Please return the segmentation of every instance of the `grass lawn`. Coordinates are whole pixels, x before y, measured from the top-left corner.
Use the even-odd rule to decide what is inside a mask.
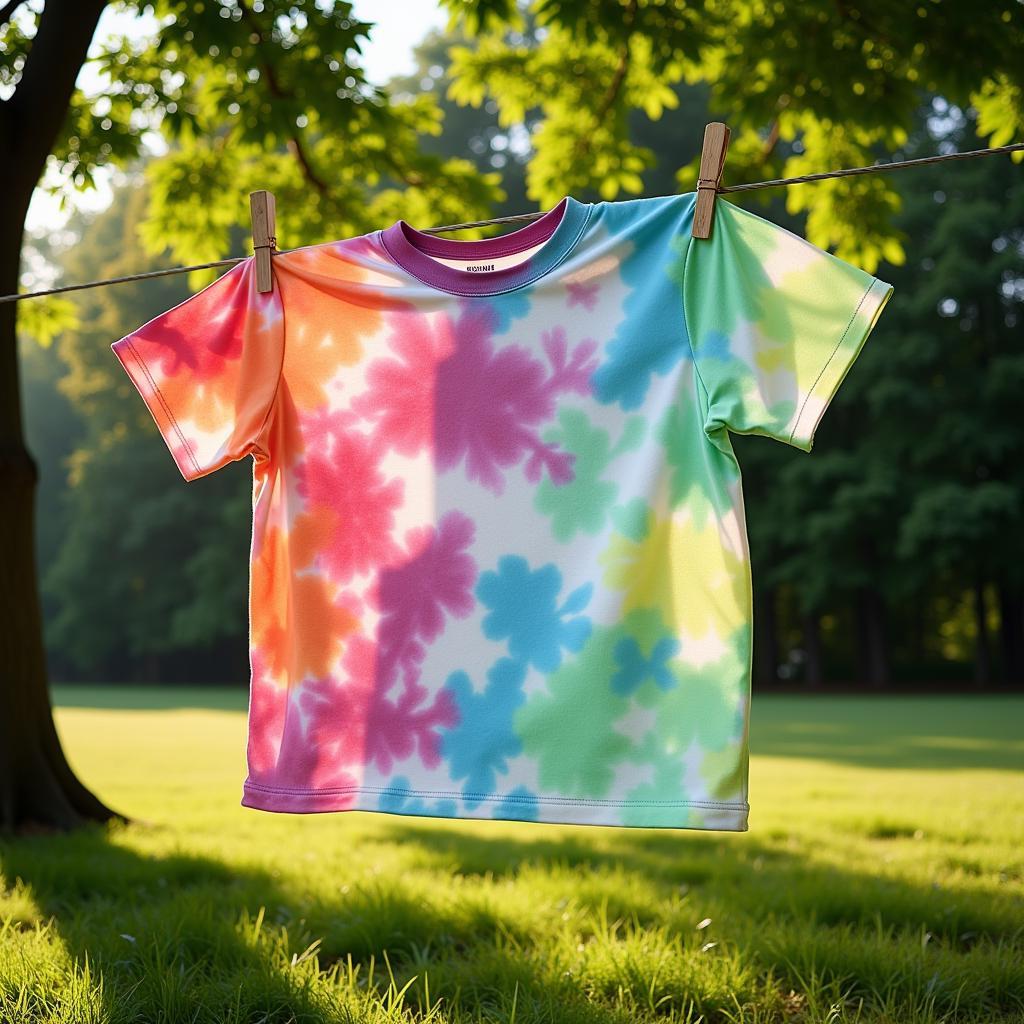
[[[292,1022],[332,1021],[531,1022],[843,1022],[1024,1021],[1024,699],[754,697],[748,834],[446,819],[363,812],[284,816],[240,807],[245,745],[244,690],[55,689],[57,722],[72,765],[104,801],[142,821],[127,828],[0,842],[0,1021]]]

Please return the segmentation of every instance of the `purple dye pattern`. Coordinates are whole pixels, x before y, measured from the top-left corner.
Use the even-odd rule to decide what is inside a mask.
[[[455,326],[456,348],[451,358],[439,364],[436,385],[435,461],[439,470],[452,470],[466,458],[466,476],[500,495],[506,484],[501,470],[517,464],[526,453],[529,457],[524,470],[527,479],[536,483],[544,466],[555,484],[572,480],[573,453],[561,451],[556,443],[542,442],[537,428],[553,415],[559,393],[589,394],[589,378],[597,363],[596,342],[588,339],[575,345],[570,356],[563,328],[542,333],[542,344],[551,364],[550,372],[522,345],[510,344],[495,350],[492,339],[497,312],[487,303],[467,305]]]
[[[417,679],[426,648],[443,631],[446,613],[459,618],[469,615],[475,606],[473,591],[477,575],[476,563],[466,549],[473,539],[475,528],[473,520],[459,511],[452,510],[445,515],[438,529],[431,525],[410,529],[406,535],[406,545],[410,553],[408,560],[381,573],[378,602],[381,618],[377,630],[380,653],[377,668],[377,689],[382,694],[388,691],[402,668],[407,685]]]

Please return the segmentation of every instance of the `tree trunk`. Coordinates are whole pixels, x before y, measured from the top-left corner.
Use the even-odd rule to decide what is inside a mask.
[[[755,591],[754,596],[755,611],[754,616],[754,644],[753,648],[754,666],[754,675],[756,682],[763,685],[772,686],[778,682],[779,650],[777,624],[776,592],[774,588]]]
[[[997,588],[1000,616],[1000,634],[1003,657],[1003,682],[1013,689],[1024,689],[1024,593],[1007,579],[1000,579]]]
[[[858,591],[856,603],[860,642],[858,648],[861,676],[872,688],[884,688],[890,679],[885,628],[884,604],[878,590],[870,585]]]
[[[106,820],[118,816],[86,789],[69,768],[56,732],[48,691],[34,549],[34,501],[37,472],[35,461],[25,449],[5,445],[0,451],[0,526],[6,539],[0,581],[0,695],[5,710],[0,719],[0,830],[7,832],[47,828],[69,829],[87,820]]]
[[[816,689],[821,687],[824,682],[824,673],[820,626],[820,618],[817,611],[804,612],[801,616],[802,639],[805,658],[804,662],[805,670],[804,680],[807,687]]]
[[[24,442],[16,337],[16,302],[0,304],[0,528],[3,547],[0,556],[0,781],[0,830],[7,832],[47,829],[67,830],[89,821],[129,820],[101,803],[73,774],[60,745],[49,696],[35,553],[35,498],[38,469]],[[30,51],[14,94],[0,104],[0,212],[0,294],[17,292],[25,218],[31,196],[66,115],[73,87],[106,0],[48,0],[41,14]]]
[[[974,669],[974,681],[977,686],[982,687],[987,686],[991,681],[992,674],[991,667],[992,662],[990,637],[988,624],[986,591],[984,580],[976,579],[973,589],[973,603],[976,631],[976,651]]]

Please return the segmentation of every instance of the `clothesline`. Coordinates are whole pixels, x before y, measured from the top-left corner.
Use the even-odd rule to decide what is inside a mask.
[[[718,187],[715,191],[720,194],[803,183],[833,178],[890,171],[946,161],[1001,154],[1024,150],[1024,142],[1009,145],[864,166],[765,181]],[[0,296],[0,302],[12,302],[30,298],[157,277],[237,264],[251,257],[244,255],[197,265],[176,267],[32,292]],[[423,229],[424,233],[436,234],[484,226],[535,220],[544,215],[542,211],[526,214],[510,215],[498,218]],[[285,249],[276,252],[293,251]]]

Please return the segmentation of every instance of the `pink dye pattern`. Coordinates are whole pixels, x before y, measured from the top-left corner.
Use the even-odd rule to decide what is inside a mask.
[[[455,326],[456,349],[451,357],[438,365],[437,380],[436,464],[439,470],[453,470],[465,457],[467,478],[501,495],[505,485],[502,470],[519,463],[525,453],[530,455],[524,471],[529,481],[536,482],[544,465],[556,484],[572,480],[573,455],[539,439],[538,427],[552,416],[560,392],[589,393],[589,378],[596,366],[596,342],[589,340],[579,343],[568,360],[564,328],[559,328],[544,336],[543,345],[552,366],[550,373],[524,346],[508,342],[495,352],[493,336],[497,314],[492,305],[467,305]]]

